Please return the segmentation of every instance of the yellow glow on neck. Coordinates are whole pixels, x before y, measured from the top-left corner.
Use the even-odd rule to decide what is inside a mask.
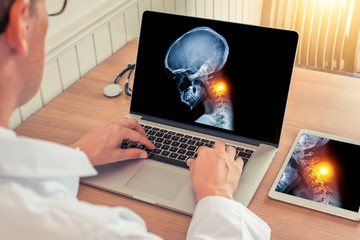
[[[226,92],[227,88],[225,83],[221,81],[219,82],[217,82],[213,87],[214,90],[217,95],[224,95]]]
[[[334,172],[333,168],[331,164],[327,162],[319,162],[321,163],[317,163],[316,166],[318,172],[323,178],[328,179],[332,177],[334,173]]]
[[[319,172],[319,173],[323,175],[328,174],[328,172],[329,172],[327,168],[324,167],[320,169]]]

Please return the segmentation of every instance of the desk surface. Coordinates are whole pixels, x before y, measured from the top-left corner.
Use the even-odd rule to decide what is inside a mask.
[[[273,239],[360,239],[360,223],[270,199],[267,195],[298,132],[301,128],[305,128],[360,140],[360,79],[299,68],[295,68],[292,81],[280,145],[278,152],[251,203],[248,207],[270,225]],[[103,87],[112,82],[121,70],[125,68],[129,63],[135,63],[136,59],[137,41],[132,41],[69,88],[53,101],[16,129],[17,134],[56,142],[67,145],[74,142],[95,126],[128,114],[130,98],[123,93],[118,97],[110,99],[103,96],[102,91]],[[191,217],[156,206],[84,185],[80,185],[78,199],[93,203],[111,206],[125,206],[137,212],[147,223],[148,229],[166,239],[185,239]],[[119,83],[124,86],[124,78]]]

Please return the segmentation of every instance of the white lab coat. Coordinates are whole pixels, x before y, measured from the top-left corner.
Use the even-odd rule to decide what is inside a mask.
[[[101,206],[79,201],[76,197],[79,185],[79,177],[95,175],[96,171],[89,161],[85,153],[74,149],[53,143],[22,137],[17,137],[13,131],[0,127],[0,239],[4,240],[11,239],[35,239],[39,240],[74,239],[160,239],[159,237],[147,231],[145,222],[135,213],[125,207],[113,207]],[[270,233],[268,225],[240,203],[216,196],[204,198],[198,203],[189,228],[187,239],[270,239]]]

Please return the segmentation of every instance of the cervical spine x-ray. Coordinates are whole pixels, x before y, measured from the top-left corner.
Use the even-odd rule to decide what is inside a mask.
[[[229,47],[224,37],[208,27],[198,27],[187,32],[173,42],[167,51],[165,59],[165,67],[169,75],[175,80],[179,93],[182,102],[187,105],[189,111],[191,111],[199,104],[203,104],[206,112],[194,122],[234,131],[233,122],[233,109],[230,99],[228,85],[225,80],[220,78],[222,69],[227,61],[229,51]]]
[[[328,143],[332,140],[306,134],[303,134],[300,138],[298,143],[295,148],[290,160],[276,188],[276,191],[285,193],[311,200],[333,206],[342,207],[342,201],[339,190],[337,175],[337,170],[334,158],[326,149]]]

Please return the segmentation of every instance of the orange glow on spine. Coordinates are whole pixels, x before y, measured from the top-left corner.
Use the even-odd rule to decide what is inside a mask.
[[[227,86],[225,82],[221,81],[217,82],[215,82],[211,87],[211,93],[216,97],[220,97],[224,96],[227,92]]]
[[[334,170],[331,164],[327,162],[319,162],[315,164],[311,164],[307,167],[309,171],[309,174],[308,174],[314,184],[319,184],[322,186],[323,186],[325,182],[330,182],[333,176],[334,172]]]

